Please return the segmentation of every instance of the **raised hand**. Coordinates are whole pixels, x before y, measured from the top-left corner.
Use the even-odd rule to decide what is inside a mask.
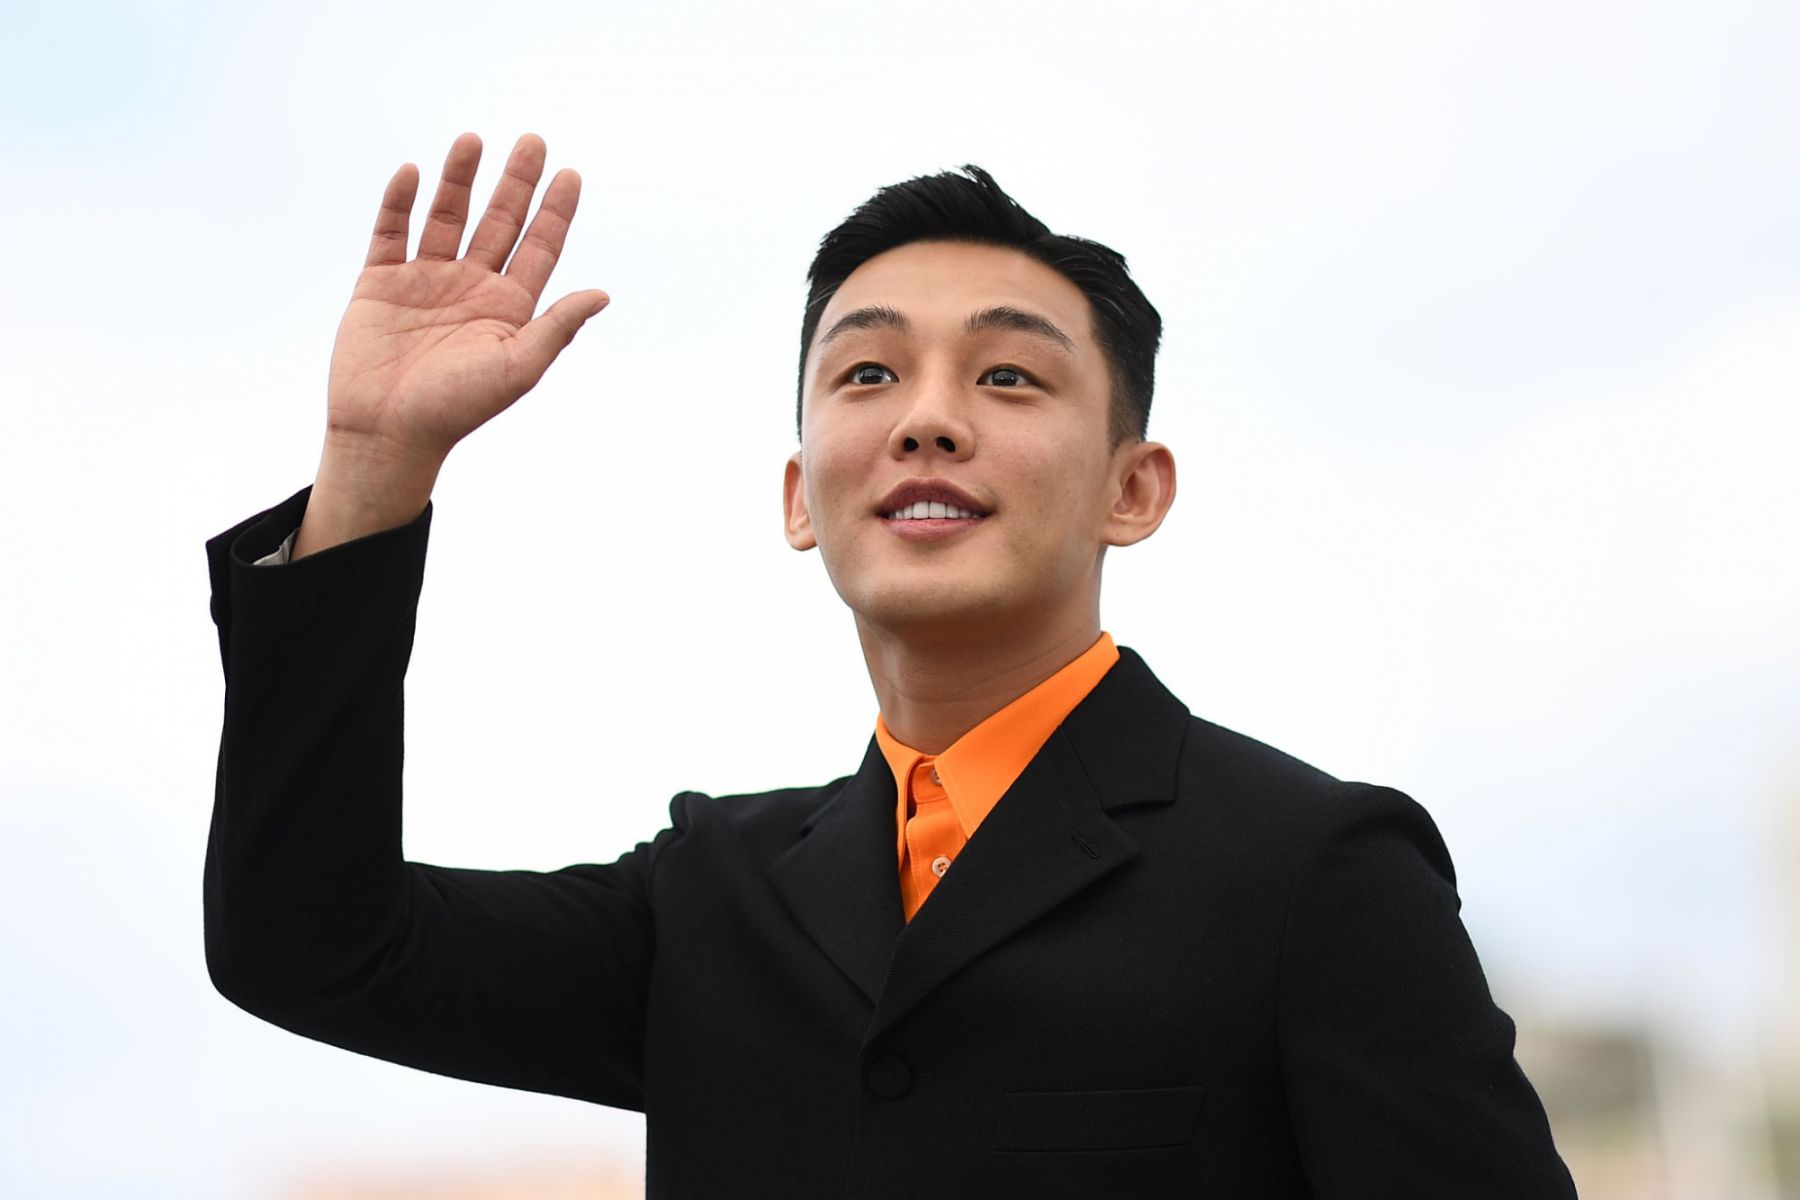
[[[509,406],[536,384],[584,322],[610,302],[605,292],[590,289],[565,296],[534,320],[533,314],[559,256],[580,195],[578,173],[565,168],[552,179],[529,230],[524,221],[545,164],[546,144],[534,133],[519,138],[463,258],[458,255],[482,145],[478,136],[468,132],[454,140],[414,260],[406,260],[410,215],[418,187],[418,171],[408,162],[388,182],[364,267],[336,336],[329,375],[328,430],[334,438],[367,438],[400,452],[444,456],[462,438]]]
[[[442,462],[459,440],[514,403],[535,384],[583,324],[610,302],[603,290],[569,293],[536,318],[532,317],[561,251],[579,199],[580,177],[568,168],[554,176],[528,229],[524,221],[545,163],[546,144],[533,133],[520,137],[464,256],[457,258],[482,144],[474,133],[464,133],[450,149],[415,259],[407,260],[410,215],[418,188],[418,168],[405,163],[387,185],[365,264],[337,334],[329,372],[327,429],[320,467],[291,557],[298,559],[348,540],[410,522],[424,510]]]

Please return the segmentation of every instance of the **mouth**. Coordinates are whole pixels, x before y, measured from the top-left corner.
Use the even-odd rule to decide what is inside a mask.
[[[913,520],[973,520],[985,515],[962,507],[941,502],[919,500],[908,506],[883,514],[885,519],[894,521]]]
[[[964,490],[944,480],[921,478],[907,481],[893,489],[878,505],[875,515],[888,522],[975,522],[992,515],[992,509]]]

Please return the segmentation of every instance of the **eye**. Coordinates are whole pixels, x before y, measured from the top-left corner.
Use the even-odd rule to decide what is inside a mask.
[[[880,380],[866,380],[862,378],[863,373],[869,371],[879,371],[886,372],[891,376],[892,372],[887,368],[878,364],[865,363],[852,368],[848,377],[850,383],[854,385],[871,385]]]
[[[998,383],[997,386],[1010,387],[1023,386],[1034,381],[1022,371],[1013,367],[1000,366],[990,369],[987,375],[1017,377],[1018,383]]]

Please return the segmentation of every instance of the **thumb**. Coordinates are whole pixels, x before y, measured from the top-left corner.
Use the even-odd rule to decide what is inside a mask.
[[[603,291],[589,290],[565,296],[519,330],[512,340],[515,363],[527,389],[535,385],[562,350],[568,346],[585,322],[609,304],[611,298]]]

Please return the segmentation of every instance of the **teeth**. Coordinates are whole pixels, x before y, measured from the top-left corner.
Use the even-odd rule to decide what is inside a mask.
[[[942,502],[918,501],[887,514],[888,518],[896,520],[951,519],[973,519],[976,515],[973,511]]]

